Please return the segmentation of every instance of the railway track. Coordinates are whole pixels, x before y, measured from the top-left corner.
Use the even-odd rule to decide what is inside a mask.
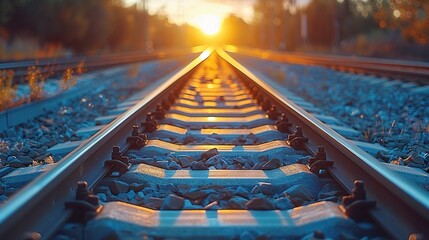
[[[14,75],[13,84],[21,84],[27,82],[26,77],[28,73],[28,68],[33,67],[40,69],[41,74],[48,76],[61,76],[66,69],[70,69],[81,68],[80,71],[91,71],[93,70],[110,68],[115,66],[158,59],[172,57],[182,56],[191,52],[195,53],[200,52],[205,48],[201,46],[189,49],[173,50],[161,50],[149,53],[134,52],[122,54],[107,54],[92,56],[80,56],[68,57],[52,58],[29,60],[9,62],[0,62],[0,70],[14,70]]]
[[[36,179],[15,195],[0,210],[0,236],[5,239],[17,239],[29,236],[47,238],[57,235],[88,239],[127,238],[177,238],[250,239],[258,237],[277,239],[301,238],[306,236],[336,238],[355,238],[384,236],[400,239],[416,236],[428,237],[429,209],[427,193],[418,190],[399,176],[382,167],[378,161],[345,139],[260,80],[221,50],[208,49],[199,57],[61,160],[56,167]]]
[[[324,66],[335,70],[355,73],[369,75],[373,75],[408,81],[413,81],[422,85],[428,85],[429,68],[429,64],[424,62],[410,61],[372,58],[349,56],[345,56],[317,54],[297,54],[246,48],[239,48],[232,46],[227,46],[225,48],[228,52],[278,61],[283,62],[308,65],[315,65]]]

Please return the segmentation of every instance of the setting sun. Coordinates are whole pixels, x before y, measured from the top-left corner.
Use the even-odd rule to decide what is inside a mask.
[[[198,18],[198,26],[201,30],[203,32],[208,35],[214,35],[218,33],[220,29],[221,23],[221,19],[219,16],[213,15],[204,15],[199,17]]]

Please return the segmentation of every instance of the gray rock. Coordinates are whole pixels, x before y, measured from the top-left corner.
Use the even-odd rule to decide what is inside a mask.
[[[11,162],[17,159],[16,156],[8,156],[7,161],[7,163]]]
[[[247,161],[248,160],[242,157],[235,157],[234,159],[233,157],[233,162],[236,163],[238,163],[244,165]]]
[[[271,196],[273,194],[272,189],[272,185],[273,184],[264,182],[260,182],[252,189],[251,193],[253,194],[262,193],[266,195]]]
[[[208,167],[201,162],[192,162],[191,167],[192,170],[208,170]]]
[[[253,142],[257,142],[258,140],[258,139],[255,134],[251,133],[247,135],[246,138],[252,140]]]
[[[189,135],[185,137],[184,142],[185,145],[196,141],[196,140],[193,136]]]
[[[258,163],[256,163],[256,165],[255,163],[251,169],[252,170],[261,170],[261,165]]]
[[[234,190],[227,188],[229,189],[224,189],[220,191],[219,192],[219,196],[221,200],[228,200],[234,196]]]
[[[211,202],[218,202],[220,201],[220,197],[219,194],[209,194],[205,200],[210,203]]]
[[[107,202],[107,198],[106,194],[102,193],[97,193],[96,196],[98,196],[99,200],[103,202]]]
[[[246,207],[246,203],[248,200],[248,199],[238,196],[233,196],[229,201],[229,206],[234,209],[245,209]]]
[[[235,191],[234,194],[234,195],[243,197],[249,199],[249,192],[244,188],[240,186],[238,186]]]
[[[216,201],[214,201],[210,203],[205,206],[204,207],[205,210],[217,210],[219,209],[218,202]]]
[[[270,160],[264,164],[262,165],[261,169],[264,170],[270,170],[278,168],[281,166],[280,161],[279,159],[275,158],[271,160]]]
[[[174,193],[178,193],[179,191],[178,187],[175,185],[171,183],[169,184],[168,184],[162,187],[162,188],[166,190]]]
[[[298,198],[304,201],[314,201],[314,197],[310,190],[308,190],[306,186],[299,184],[297,185],[295,185],[287,189],[283,192],[283,196],[289,196],[294,198]]]
[[[209,136],[212,138],[216,139],[220,141],[222,140],[222,136],[220,136],[220,135],[216,133],[213,133]]]
[[[148,207],[155,209],[160,209],[163,204],[164,200],[163,200],[159,198],[153,197],[149,197],[146,201],[146,197],[145,199],[145,203],[146,202]]]
[[[419,156],[415,156],[414,158],[413,156],[413,161],[415,164],[419,164],[423,165],[427,164],[425,162],[425,159],[423,157]]]
[[[3,160],[7,160],[8,156],[9,155],[5,153],[1,153],[0,155],[0,159]]]
[[[201,144],[219,144],[220,142],[219,140],[214,138],[208,137],[204,138],[201,142]]]
[[[221,163],[222,159],[223,158],[219,155],[215,155],[217,156],[214,156],[208,159],[205,163],[211,166],[213,166]]]
[[[23,167],[24,165],[20,160],[15,157],[13,159],[9,159],[8,157],[8,165],[9,167],[18,168]]]
[[[285,210],[292,209],[294,206],[290,199],[286,197],[281,197],[275,200],[275,204],[276,208],[280,209],[281,210]]]
[[[132,190],[136,192],[142,191],[144,188],[149,186],[149,184],[145,183],[133,183],[129,184],[129,189]]]
[[[143,192],[145,196],[152,196],[154,192],[154,188],[153,190],[151,187],[147,187],[143,189],[142,192]]]
[[[27,156],[19,156],[19,158],[23,164],[28,166],[29,165],[33,163],[33,159],[31,157]]]
[[[201,155],[201,159],[207,159],[205,160],[209,159],[214,156],[218,155],[219,153],[217,149],[218,148],[213,148],[207,151],[202,153]]]
[[[49,154],[41,154],[43,155],[39,155],[36,159],[35,157],[34,161],[39,162],[44,162],[46,158],[50,156]]]
[[[136,195],[136,194],[137,193],[132,190],[131,190],[127,192],[127,198],[128,200],[132,200],[135,199]]]
[[[269,159],[267,155],[263,155],[259,157],[258,158],[259,162],[262,164],[263,164],[269,161]]]
[[[184,197],[193,201],[197,200],[201,200],[207,197],[207,192],[198,190],[197,191],[187,192],[182,194],[183,196]]]
[[[45,126],[50,126],[54,125],[54,120],[51,118],[40,118],[40,122]]]
[[[143,192],[140,191],[136,193],[135,199],[136,201],[140,201],[144,200],[145,196]]]
[[[192,157],[184,155],[180,155],[182,156],[177,156],[178,161],[182,168],[186,168],[190,166],[194,160]]]
[[[164,169],[168,169],[169,163],[169,161],[165,160],[161,160],[163,161],[157,161],[156,164],[157,166]]]
[[[170,161],[168,167],[168,169],[173,170],[179,170],[183,168],[179,165],[179,164],[174,161]]]
[[[186,199],[185,198],[183,209],[193,209],[194,207],[194,206],[190,200]]]
[[[410,167],[419,168],[423,169],[426,168],[426,165],[422,164],[417,164],[413,162],[410,163],[406,166]]]
[[[166,210],[179,210],[183,208],[184,207],[185,199],[176,195],[170,194],[165,198],[163,203],[161,207],[161,209]]]
[[[109,181],[108,186],[112,194],[117,195],[120,193],[127,193],[129,189],[129,187],[128,183],[118,180],[114,180],[110,182]]]
[[[93,193],[96,194],[101,193],[106,194],[104,195],[110,194],[110,190],[108,186],[104,185],[100,185],[102,184],[98,185],[98,186],[94,188]]]
[[[271,210],[275,209],[275,208],[274,204],[270,202],[267,198],[253,198],[247,202],[246,203],[245,205],[247,209],[252,210]]]
[[[11,129],[6,130],[6,133],[7,137],[12,138],[18,137],[17,136],[17,134],[14,128],[9,128]]]

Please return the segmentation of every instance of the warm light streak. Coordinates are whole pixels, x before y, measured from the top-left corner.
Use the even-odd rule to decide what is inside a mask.
[[[199,57],[201,60],[205,60],[210,54],[211,52],[209,50],[205,50],[204,53],[203,51]]]

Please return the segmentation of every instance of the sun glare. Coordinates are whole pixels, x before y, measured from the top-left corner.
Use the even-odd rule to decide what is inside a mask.
[[[204,33],[208,35],[214,35],[218,33],[220,29],[221,23],[221,19],[219,16],[213,15],[203,15],[198,18],[198,26],[201,30]]]

